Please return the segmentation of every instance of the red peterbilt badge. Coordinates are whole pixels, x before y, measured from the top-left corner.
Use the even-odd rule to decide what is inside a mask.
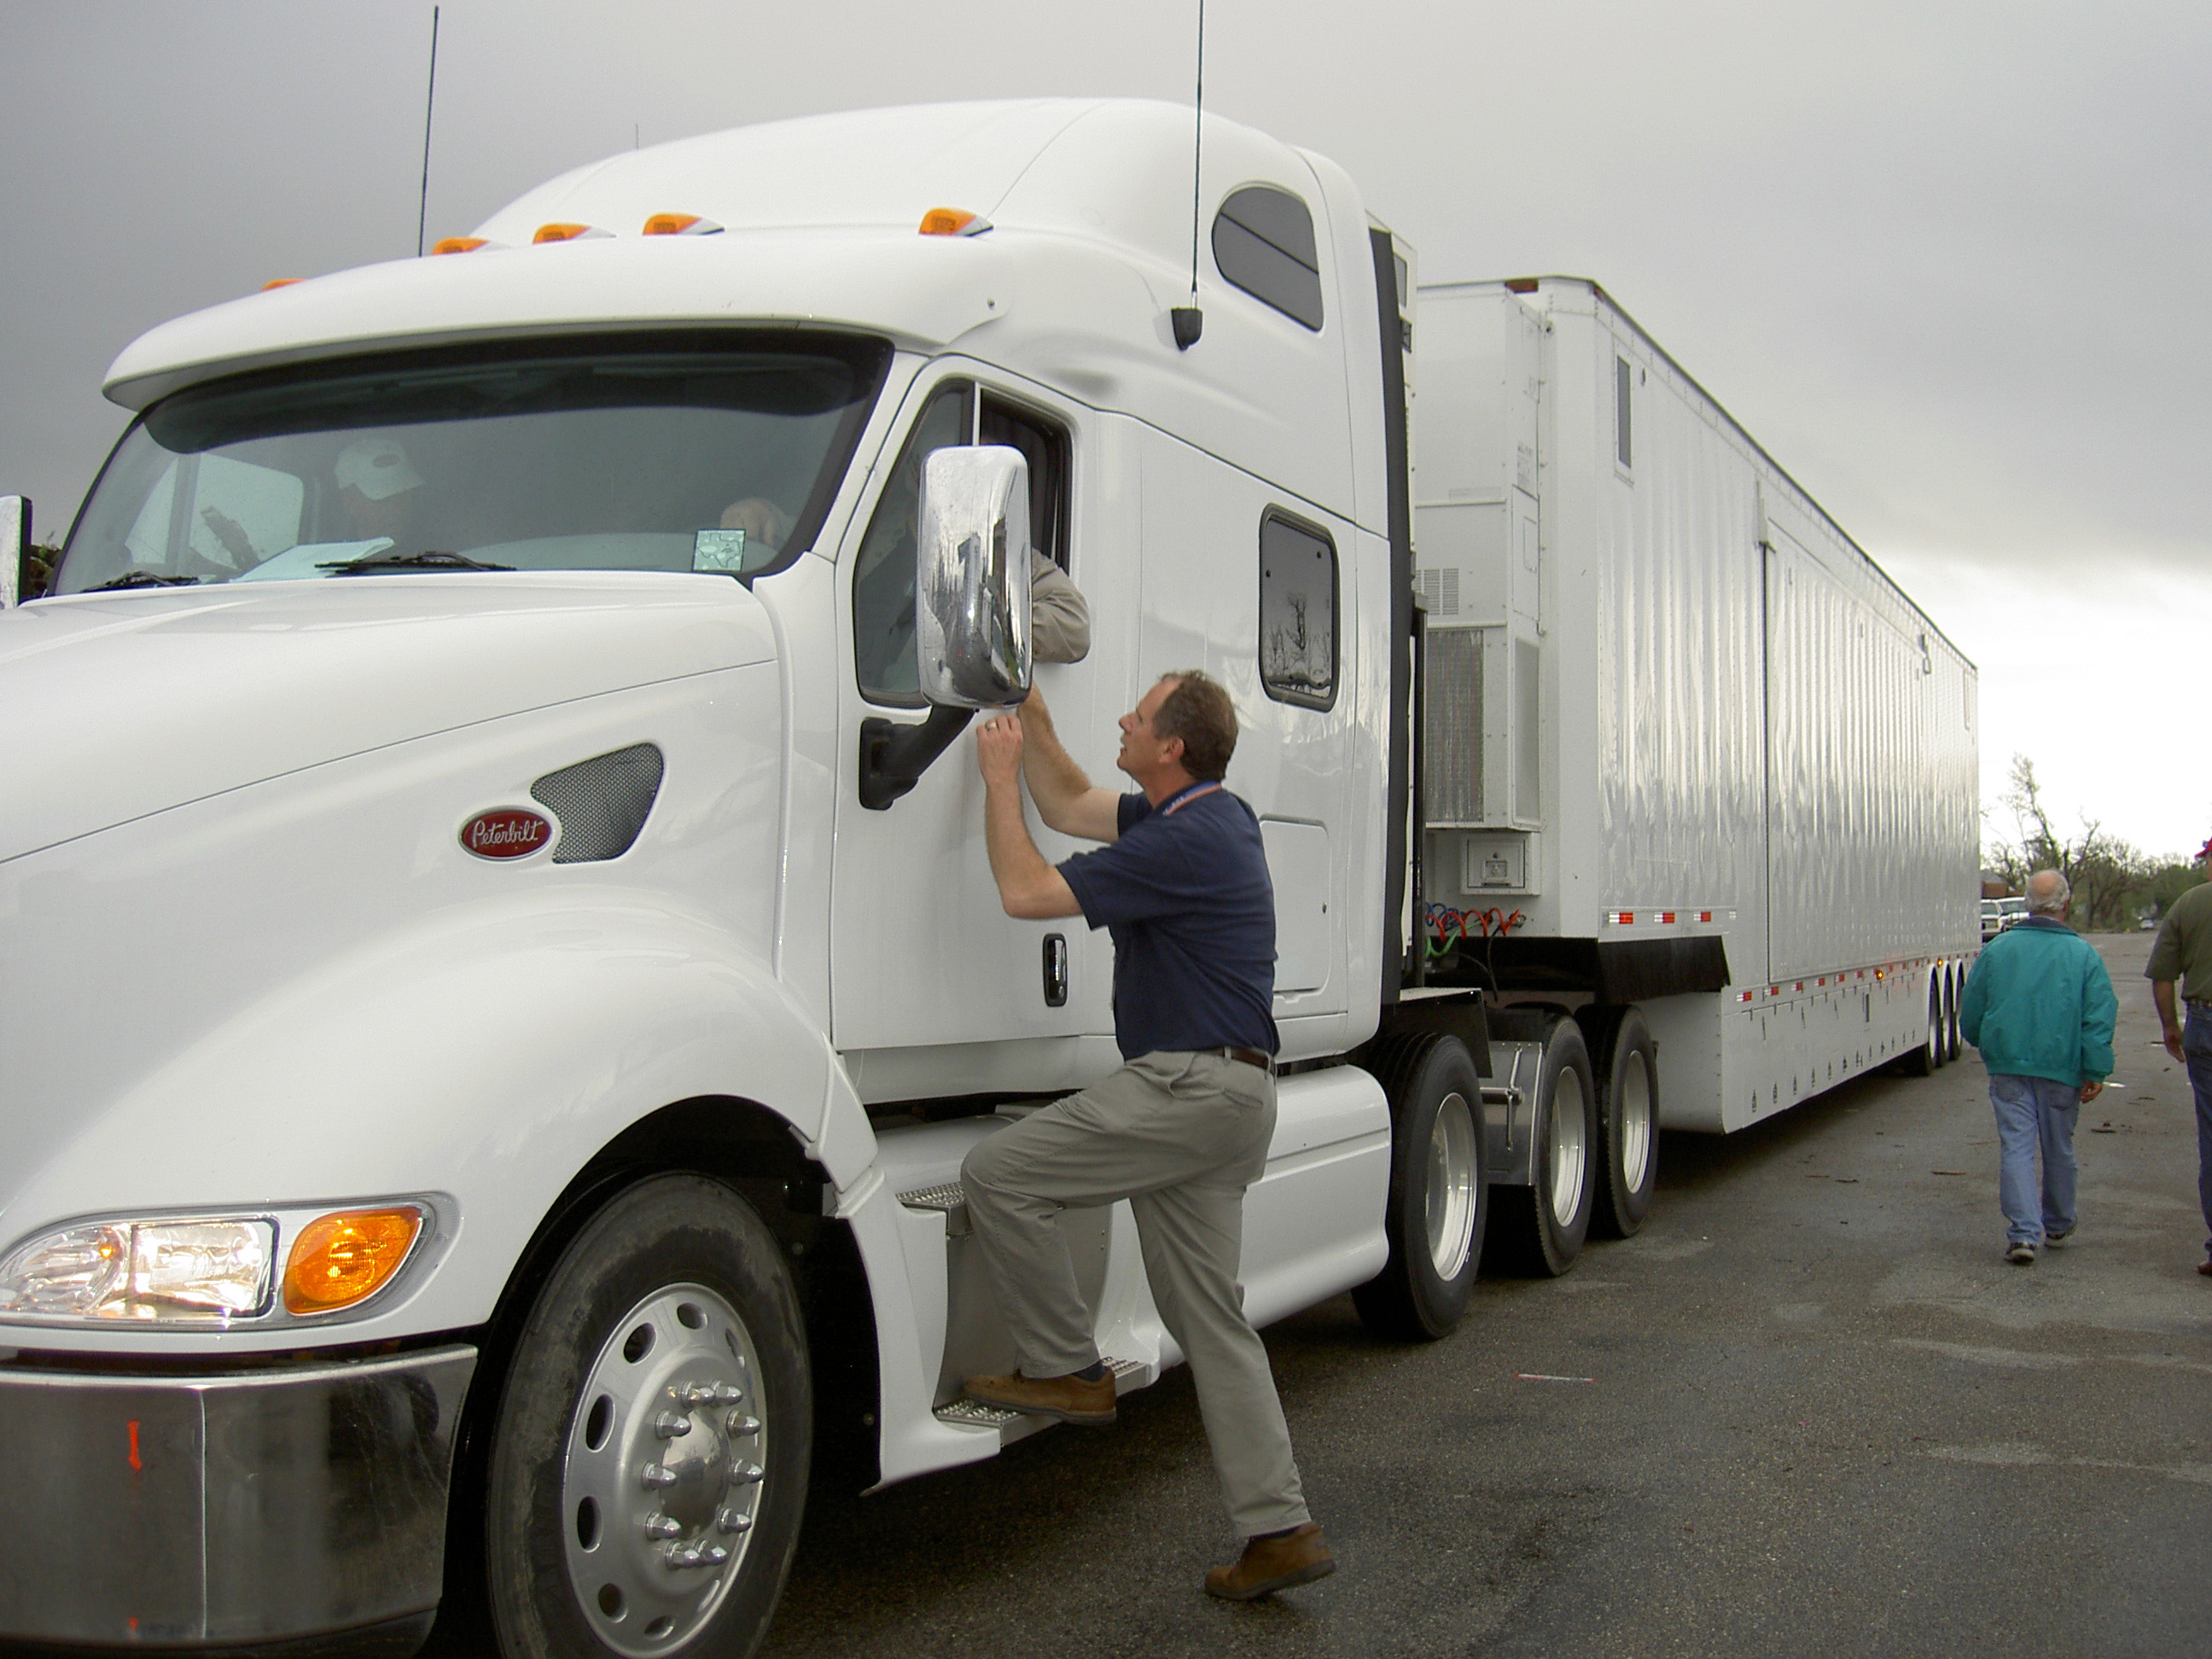
[[[460,845],[470,853],[485,859],[508,860],[527,857],[551,845],[554,828],[549,820],[537,813],[522,809],[501,809],[480,813],[464,824],[459,832]]]

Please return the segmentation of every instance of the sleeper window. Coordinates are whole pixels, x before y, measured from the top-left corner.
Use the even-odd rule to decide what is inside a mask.
[[[1324,534],[1272,512],[1261,521],[1260,544],[1260,664],[1263,685],[1271,699],[1323,710],[1333,706],[1336,687],[1338,615],[1337,556],[1333,544]]]
[[[1224,280],[1316,332],[1323,322],[1322,297],[1312,216],[1304,203],[1287,191],[1269,186],[1254,185],[1236,191],[1225,200],[1213,223],[1212,242],[1218,268]]]

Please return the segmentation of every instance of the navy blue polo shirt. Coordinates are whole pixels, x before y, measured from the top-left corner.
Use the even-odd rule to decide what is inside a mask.
[[[1119,840],[1099,848],[1074,854],[1059,866],[1091,928],[1109,927],[1115,948],[1114,1003],[1117,1043],[1126,1060],[1154,1052],[1236,1047],[1276,1053],[1279,1041],[1272,1015],[1276,915],[1259,823],[1249,805],[1224,788],[1201,781],[1153,808],[1141,792],[1123,795],[1118,805]]]

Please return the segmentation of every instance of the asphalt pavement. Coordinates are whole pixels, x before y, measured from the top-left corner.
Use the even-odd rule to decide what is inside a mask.
[[[1637,1238],[1591,1245],[1562,1280],[1484,1280],[1465,1325],[1443,1342],[1407,1347],[1370,1338],[1342,1297],[1267,1331],[1310,1498],[1340,1563],[1331,1580],[1249,1607],[1213,1603],[1198,1587],[1206,1565],[1233,1557],[1186,1372],[1124,1399],[1115,1430],[1054,1429],[986,1463],[860,1498],[817,1492],[767,1659],[1037,1659],[1037,1655],[1524,1656],[2175,1656],[2212,1655],[2212,1279],[2201,1276],[2194,1131],[2186,1078],[2159,1046],[2139,934],[2099,938],[2122,1002],[2115,1085],[2081,1114],[2080,1231],[2030,1268],[2003,1262],[1994,1125],[1974,1052],[1927,1079],[1866,1078],[1727,1139],[1664,1135],[1658,1202]]]

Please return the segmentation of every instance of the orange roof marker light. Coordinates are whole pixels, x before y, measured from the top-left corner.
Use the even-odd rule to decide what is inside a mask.
[[[275,278],[264,283],[259,291],[267,292],[300,283],[303,278]]]
[[[687,235],[708,235],[720,234],[725,228],[720,224],[694,215],[670,213],[659,213],[647,218],[641,234],[647,236]]]
[[[612,236],[612,233],[600,228],[586,224],[572,222],[550,222],[540,226],[532,237],[533,245],[607,238]]]
[[[434,244],[429,251],[433,257],[471,252],[494,245],[483,238],[471,236],[455,236],[442,239]]]
[[[283,1281],[283,1299],[287,1310],[295,1315],[333,1312],[364,1301],[388,1284],[407,1259],[423,1228],[423,1212],[414,1205],[404,1205],[386,1208],[337,1212],[321,1217],[301,1231],[293,1244]]]
[[[930,210],[921,217],[917,233],[923,235],[948,236],[973,236],[985,234],[993,228],[990,222],[971,212],[955,209],[939,207]]]

